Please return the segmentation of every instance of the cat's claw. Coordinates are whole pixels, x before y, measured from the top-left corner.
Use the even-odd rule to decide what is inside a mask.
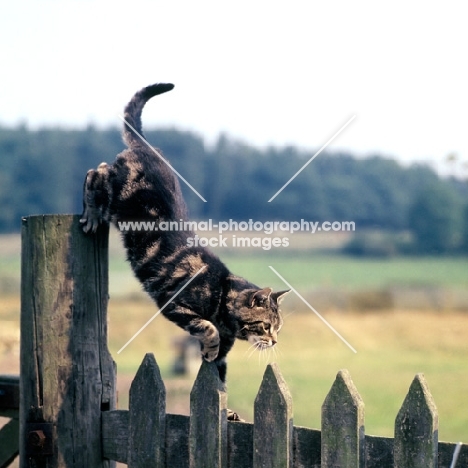
[[[214,361],[217,357],[219,353],[220,340],[219,333],[216,327],[210,322],[204,321],[205,330],[201,333],[193,335],[200,339],[201,345],[201,350],[203,358],[207,361],[210,362]]]
[[[90,231],[94,233],[96,232],[99,225],[99,221],[95,219],[86,218],[84,217],[79,220],[82,225],[83,225],[82,228],[85,233],[89,233]]]
[[[219,344],[215,345],[207,348],[206,350],[205,346],[202,350],[202,355],[205,360],[209,362],[210,362],[214,361],[217,357],[219,353]]]

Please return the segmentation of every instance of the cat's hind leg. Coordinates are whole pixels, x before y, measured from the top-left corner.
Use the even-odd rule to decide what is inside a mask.
[[[80,221],[83,225],[84,232],[95,232],[101,223],[108,223],[110,217],[109,210],[112,193],[112,189],[109,180],[109,167],[107,163],[101,163],[96,170],[92,169],[88,171],[84,182],[83,193],[83,213]]]

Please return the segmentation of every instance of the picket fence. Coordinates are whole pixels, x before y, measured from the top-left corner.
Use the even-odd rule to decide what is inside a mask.
[[[249,468],[290,468],[354,468],[468,467],[468,449],[455,444],[437,442],[437,413],[422,373],[416,376],[396,418],[394,438],[366,436],[364,432],[364,405],[346,369],[339,372],[322,406],[321,431],[293,425],[292,399],[278,366],[274,363],[267,366],[254,406],[254,423],[227,422],[227,396],[214,365],[203,362],[195,382],[190,397],[190,416],[165,414],[165,388],[154,356],[147,353],[131,385],[129,411],[111,411],[103,413],[103,452],[106,457],[126,463],[133,467],[155,467],[206,468],[210,467]]]
[[[165,386],[153,354],[146,354],[131,385],[128,410],[116,410],[116,369],[107,347],[108,256],[108,232],[101,228],[96,235],[86,236],[82,233],[78,217],[70,215],[29,216],[23,220],[22,251],[21,361],[19,411],[19,448],[21,468],[34,466],[87,468],[112,467],[117,460],[133,468],[151,467],[198,468],[394,468],[468,468],[468,447],[452,443],[438,443],[438,420],[437,411],[423,375],[416,375],[396,419],[394,439],[367,435],[364,430],[364,404],[346,369],[339,372],[323,404],[320,430],[294,426],[291,396],[277,364],[268,364],[255,402],[253,423],[227,421],[227,394],[214,365],[203,361],[190,395],[190,416],[167,414]]]

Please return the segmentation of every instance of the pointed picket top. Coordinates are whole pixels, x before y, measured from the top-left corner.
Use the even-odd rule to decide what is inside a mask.
[[[219,378],[219,374],[216,365],[203,360],[190,395],[190,419],[189,442],[189,468],[220,468],[226,466],[227,460],[227,396],[224,385]]]
[[[364,465],[365,436],[364,431],[364,403],[355,386],[347,370],[340,370],[337,375],[335,381],[322,406],[321,458],[323,467],[345,466],[351,468],[358,468]]]
[[[225,386],[219,377],[219,373],[216,365],[205,360],[203,360],[200,367],[191,392],[191,396],[195,393],[200,393],[200,386],[201,388],[201,394],[209,389],[216,391],[225,391]]]
[[[163,466],[164,461],[165,439],[165,412],[166,392],[159,368],[152,353],[147,353],[144,358],[131,385],[129,400],[129,432],[128,455],[128,466],[132,468]]]
[[[288,468],[292,462],[292,436],[293,424],[292,397],[277,364],[273,363],[268,365],[265,371],[261,385],[254,404],[254,468],[271,467]]]
[[[135,391],[141,387],[141,384],[143,384],[149,380],[153,383],[153,393],[161,393],[165,394],[165,386],[162,378],[160,372],[160,370],[153,353],[147,353],[144,357],[141,364],[131,385],[130,392]]]
[[[416,468],[422,467],[427,468],[437,468],[438,437],[438,415],[436,406],[423,374],[417,374],[414,379],[409,389],[408,393],[396,418],[395,427],[395,436],[394,453],[395,467]]]

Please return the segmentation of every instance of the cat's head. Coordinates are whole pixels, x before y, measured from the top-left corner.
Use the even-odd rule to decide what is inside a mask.
[[[249,289],[241,291],[237,296],[234,302],[235,315],[239,321],[240,327],[236,337],[240,339],[248,340],[251,344],[255,346],[260,350],[273,346],[278,342],[278,334],[283,324],[283,320],[280,313],[279,304],[289,291],[273,292],[271,288],[265,288],[263,289]]]

